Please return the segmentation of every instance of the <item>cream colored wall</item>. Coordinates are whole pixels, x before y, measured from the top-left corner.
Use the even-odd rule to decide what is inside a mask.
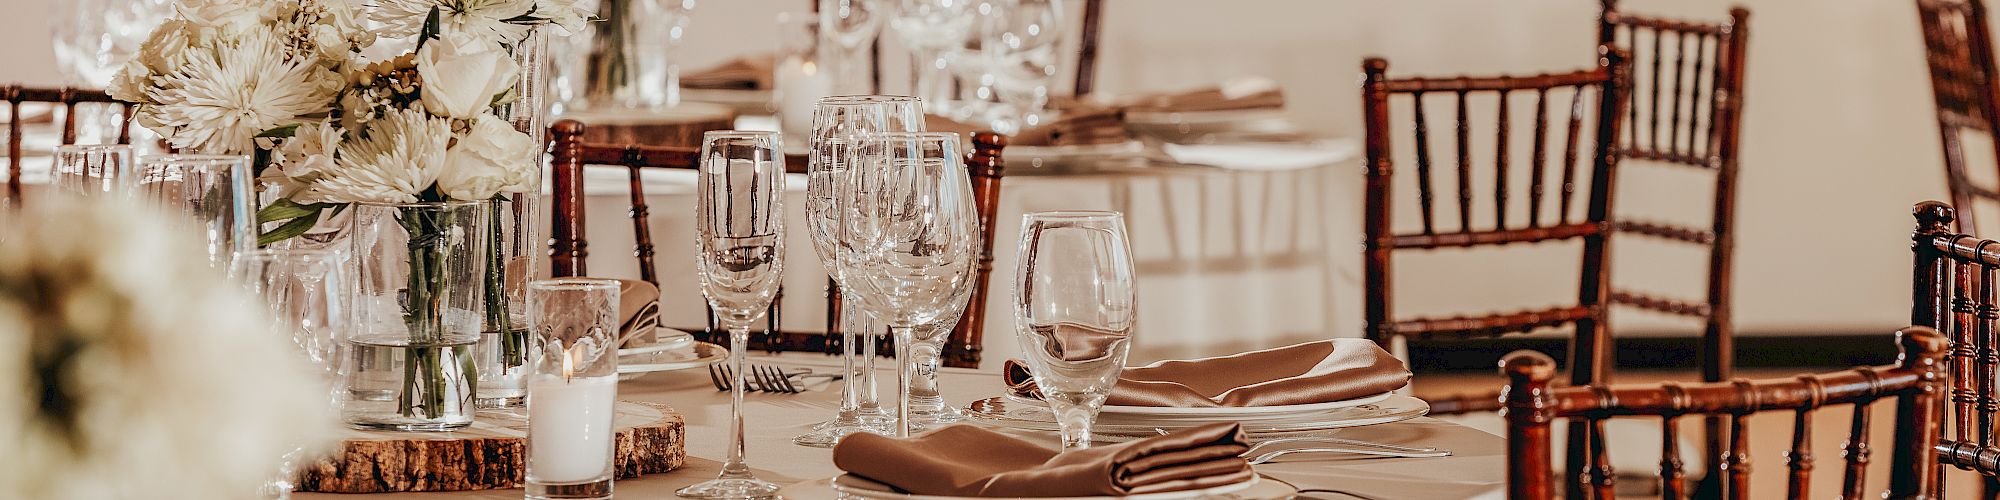
[[[1746,332],[1885,331],[1903,323],[1907,314],[1907,209],[1915,201],[1943,196],[1939,154],[1917,24],[1910,2],[1871,0],[1754,0],[1742,162],[1736,320]],[[1589,64],[1596,2],[1587,0],[1521,0],[1502,2],[1411,0],[1392,2],[1297,0],[1110,0],[1103,36],[1099,89],[1120,92],[1196,86],[1239,75],[1265,75],[1284,84],[1295,120],[1330,137],[1359,135],[1356,69],[1364,54],[1390,58],[1391,73],[1528,72],[1578,67]],[[1427,296],[1477,303],[1571,288],[1566,280],[1543,280],[1524,263],[1404,266],[1399,295],[1406,308],[1421,309]],[[805,0],[706,0],[699,6],[684,54],[693,66],[776,47],[773,17],[779,9],[804,9]],[[8,0],[9,13],[0,22],[0,82],[56,83],[46,35],[47,0]],[[1618,279],[1694,289],[1695,258],[1631,242],[1618,253]],[[1649,212],[1680,205],[1705,206],[1649,190],[1683,181],[1645,178],[1635,173],[1626,178],[1626,210]],[[1631,0],[1627,10],[1719,19],[1729,4],[1721,0]],[[1454,286],[1434,293],[1411,289],[1448,278],[1454,268],[1519,281],[1525,285],[1476,291]],[[1639,317],[1627,325],[1656,324]]]

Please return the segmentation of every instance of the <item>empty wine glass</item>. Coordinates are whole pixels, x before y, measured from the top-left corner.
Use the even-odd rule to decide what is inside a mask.
[[[806,208],[809,231],[818,257],[838,287],[840,263],[835,253],[838,211],[835,207],[836,187],[844,177],[854,144],[864,135],[882,132],[913,132],[921,130],[923,118],[919,101],[912,97],[867,95],[863,96],[834,96],[820,99],[815,106],[809,163]],[[814,432],[797,437],[795,444],[829,448],[847,434],[868,430],[875,424],[886,424],[889,416],[881,410],[874,389],[875,342],[869,341],[856,342],[858,333],[872,339],[865,314],[857,307],[841,308],[840,327],[842,331],[843,359],[846,370],[841,407],[835,419],[818,425]],[[857,347],[861,348],[866,367],[857,374],[855,365]]]
[[[183,216],[181,220],[204,236],[212,267],[225,268],[233,255],[256,247],[255,216],[250,157],[241,155],[195,155],[171,154],[141,157],[136,187],[137,198]]]
[[[1059,50],[1064,34],[1066,13],[1062,0],[1008,0],[1000,15],[985,17],[990,23],[988,35],[994,39],[985,45],[991,67],[986,72],[994,78],[992,85],[1000,101],[1017,114],[1022,126],[1032,126],[1044,121],[1043,114],[1049,99],[1049,86],[1060,68],[1059,63],[1062,54]]]
[[[1064,450],[1089,448],[1091,426],[1123,367],[1129,348],[1130,335],[1136,318],[1132,259],[1122,214],[1114,212],[1062,211],[1025,214],[1015,286],[1017,334],[1037,386],[1057,418]]]
[[[912,69],[914,94],[925,103],[928,112],[935,114],[947,114],[952,100],[950,62],[944,58],[945,51],[963,43],[974,20],[973,0],[897,0],[896,14],[890,19],[890,26],[909,49],[913,57]]]
[[[844,213],[839,220],[837,257],[841,263],[842,282],[870,316],[889,327],[895,338],[899,371],[898,436],[907,436],[912,428],[909,397],[913,372],[910,353],[919,325],[950,320],[945,315],[961,311],[971,291],[979,225],[974,209],[969,181],[958,152],[958,136],[942,132],[872,134],[863,137],[841,183],[836,207]]]
[[[229,272],[234,279],[260,299],[263,307],[270,312],[274,333],[289,335],[311,366],[328,384],[328,399],[332,401],[331,382],[340,331],[351,326],[349,286],[344,255],[328,250],[265,249],[242,252],[233,258]],[[288,498],[295,487],[293,481],[305,451],[302,446],[285,453],[274,477],[260,489],[265,498]]]
[[[774,495],[779,485],[756,479],[745,461],[743,408],[745,356],[751,325],[766,313],[779,288],[783,271],[785,167],[780,137],[774,132],[712,131],[704,134],[698,180],[697,269],[707,301],[729,333],[733,380],[731,386],[731,444],[719,478],[679,489],[676,495],[693,498],[760,498]]]
[[[1009,113],[1004,113],[995,104],[994,76],[991,71],[990,51],[984,46],[997,43],[998,19],[1004,19],[1008,6],[1005,0],[971,0],[971,19],[967,33],[955,44],[941,54],[956,81],[959,92],[947,116],[960,122],[991,124]],[[1012,129],[1001,126],[993,128],[1002,133],[1013,133]]]
[[[65,86],[105,89],[119,69],[136,55],[153,30],[173,14],[175,2],[171,0],[55,0],[49,2],[54,19],[50,22],[52,47],[57,69],[62,73]],[[103,103],[80,103],[76,106],[78,142],[111,142],[123,117],[121,108]],[[144,143],[140,139],[151,135],[142,127],[132,127],[134,144]]]
[[[57,147],[51,183],[56,188],[64,192],[87,195],[106,194],[125,194],[134,180],[133,148],[129,145],[104,144],[100,145],[65,145]]]

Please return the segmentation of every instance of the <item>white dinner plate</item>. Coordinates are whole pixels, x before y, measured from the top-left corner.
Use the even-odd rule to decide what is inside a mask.
[[[1328,430],[1396,422],[1422,416],[1430,410],[1426,402],[1413,397],[1392,394],[1378,402],[1270,418],[1247,419],[1226,415],[1168,418],[1153,416],[1100,414],[1092,433],[1110,436],[1152,436],[1162,430],[1169,431],[1190,428],[1216,422],[1241,422],[1245,432],[1257,437]],[[1045,405],[1023,403],[1007,397],[993,397],[973,402],[965,408],[967,417],[977,422],[995,427],[1040,432],[1059,431],[1052,413]]]
[[[670,371],[704,367],[725,360],[728,355],[727,349],[712,343],[698,342],[684,332],[662,327],[657,330],[662,335],[676,331],[678,335],[666,335],[661,342],[637,348],[618,349],[618,371],[620,380],[631,380],[652,372]]]
[[[786,486],[778,492],[778,496],[787,500],[826,500],[848,498],[859,498],[889,500],[970,500],[966,497],[930,496],[902,493],[882,484],[852,475],[844,475],[836,477],[804,482]],[[1206,489],[1136,495],[1124,497],[1052,497],[1042,500],[1106,500],[1110,499],[1171,500],[1204,498],[1258,500],[1292,498],[1298,491],[1287,483],[1258,476],[1243,482]]]
[[[1173,419],[1177,418],[1196,419],[1226,418],[1232,420],[1257,420],[1292,417],[1300,415],[1321,413],[1330,410],[1378,403],[1390,397],[1392,393],[1386,392],[1378,395],[1339,401],[1293,405],[1233,407],[1165,407],[1105,405],[1100,412],[1100,418],[1130,416],[1140,418]],[[1046,406],[1044,401],[1009,394],[1009,399],[1022,404]]]

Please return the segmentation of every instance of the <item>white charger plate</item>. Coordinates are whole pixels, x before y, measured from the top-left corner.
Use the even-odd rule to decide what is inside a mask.
[[[1396,422],[1418,417],[1429,413],[1428,403],[1414,397],[1392,394],[1378,402],[1273,418],[1246,419],[1231,415],[1215,415],[1199,417],[1162,418],[1154,416],[1100,414],[1092,433],[1109,436],[1152,436],[1162,430],[1169,431],[1190,428],[1217,422],[1241,422],[1245,432],[1257,437],[1328,430]],[[968,419],[990,426],[1026,431],[1047,432],[1060,430],[1046,405],[1024,404],[1008,397],[993,397],[973,402],[964,409]]]
[[[636,348],[622,348],[618,350],[618,371],[620,380],[631,380],[652,372],[670,371],[704,367],[725,360],[728,355],[727,349],[715,344],[695,341],[692,336],[682,331],[661,327],[655,333],[663,338],[661,342]]]
[[[788,500],[810,500],[858,498],[889,500],[971,500],[972,497],[926,496],[898,492],[886,485],[853,475],[842,475],[836,477],[804,482],[787,486],[778,491],[778,496]],[[1257,476],[1242,482],[1205,489],[1157,493],[1119,497],[1052,497],[1042,500],[1105,500],[1109,499],[1174,500],[1204,498],[1256,500],[1293,498],[1298,491],[1286,483]]]

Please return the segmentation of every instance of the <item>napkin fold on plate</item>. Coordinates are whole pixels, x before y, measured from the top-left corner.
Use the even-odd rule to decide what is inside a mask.
[[[683,88],[694,89],[729,90],[771,90],[774,85],[775,55],[767,53],[742,56],[729,60],[715,66],[683,74],[679,79]]]
[[[1062,453],[992,431],[968,425],[952,425],[904,440],[860,432],[846,437],[834,447],[834,464],[842,470],[913,494],[991,497],[1115,496],[1212,488],[1251,480],[1256,474],[1240,455],[1249,449],[1239,423],[1215,423],[1154,437]]]
[[[659,301],[660,293],[657,286],[645,281],[628,279],[616,279],[620,284],[619,309],[620,320],[619,333],[619,345],[626,348],[643,346],[656,342],[655,331],[659,325],[660,308]]]
[[[1361,398],[1397,390],[1406,385],[1411,376],[1405,365],[1371,341],[1363,339],[1333,339],[1225,356],[1185,360],[1164,360],[1145,366],[1124,368],[1107,399],[1106,405],[1166,407],[1238,407],[1313,404]],[[1040,395],[1027,364],[1017,360],[1008,360],[1002,374],[1011,394],[1040,399]]]

